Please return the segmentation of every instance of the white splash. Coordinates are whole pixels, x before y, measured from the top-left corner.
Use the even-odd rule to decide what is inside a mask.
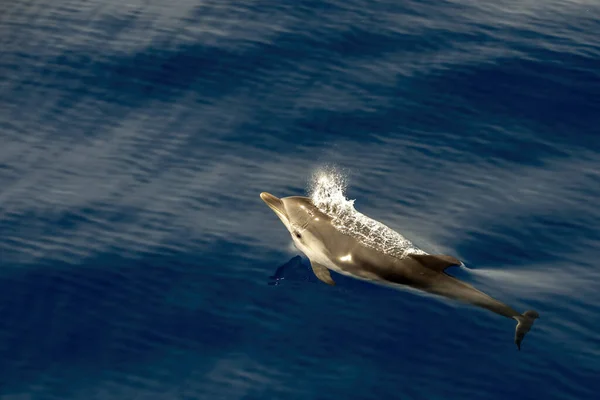
[[[313,174],[309,192],[313,202],[318,209],[332,218],[332,224],[342,232],[356,237],[362,244],[398,258],[403,258],[412,253],[427,254],[400,234],[383,224],[370,218],[359,212],[354,207],[354,200],[348,200],[344,194],[347,187],[347,178],[335,168],[328,167],[319,170]]]

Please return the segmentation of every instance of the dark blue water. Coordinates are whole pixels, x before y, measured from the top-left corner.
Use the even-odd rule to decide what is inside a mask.
[[[546,399],[598,399],[600,368],[600,4],[596,1],[385,1],[103,1],[40,2],[3,2],[0,15],[0,394],[2,399]],[[536,309],[542,314],[518,352],[512,342],[514,322],[475,308],[383,288],[334,274],[334,288],[315,280],[283,226],[257,195],[264,190],[282,197],[307,193],[311,175],[324,165],[334,165],[349,178],[348,198],[356,199],[355,208],[398,231],[427,251],[458,256],[471,270],[449,271],[519,310]]]

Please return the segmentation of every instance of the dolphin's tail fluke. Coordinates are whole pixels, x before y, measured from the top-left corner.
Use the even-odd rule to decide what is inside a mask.
[[[518,321],[515,332],[515,343],[520,351],[521,344],[526,334],[530,330],[533,325],[535,319],[539,318],[539,314],[535,311],[529,310],[520,315],[513,317]]]

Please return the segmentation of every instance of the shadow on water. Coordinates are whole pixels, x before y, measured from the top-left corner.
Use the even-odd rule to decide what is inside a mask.
[[[278,267],[273,274],[269,278],[268,284],[272,286],[278,286],[286,283],[294,283],[307,282],[314,283],[318,282],[317,278],[313,274],[310,267],[304,264],[301,256],[297,255],[284,264]]]

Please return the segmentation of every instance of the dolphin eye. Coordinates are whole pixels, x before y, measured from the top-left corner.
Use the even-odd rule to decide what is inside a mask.
[[[296,231],[297,232],[294,232],[295,237],[299,239],[301,239],[301,237],[302,237],[300,233]]]

